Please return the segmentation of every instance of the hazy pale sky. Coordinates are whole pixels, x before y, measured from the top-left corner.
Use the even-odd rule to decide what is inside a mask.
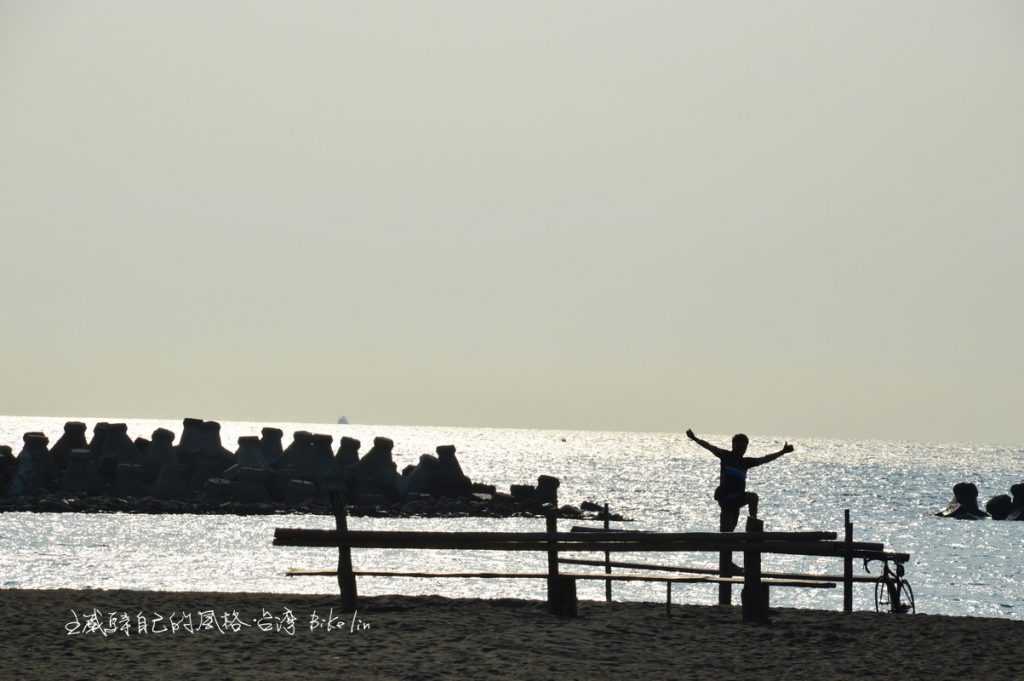
[[[456,0],[435,2],[0,2],[0,413],[332,421],[344,413],[355,422],[710,432],[1020,443],[1024,400],[1024,3],[1008,2],[486,2]]]

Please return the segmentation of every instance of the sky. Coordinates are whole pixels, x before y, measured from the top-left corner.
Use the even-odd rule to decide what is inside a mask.
[[[1003,443],[1022,443],[1024,240],[1024,6],[1017,2],[515,2],[0,2],[0,413],[330,422],[342,415],[357,423],[725,433]]]

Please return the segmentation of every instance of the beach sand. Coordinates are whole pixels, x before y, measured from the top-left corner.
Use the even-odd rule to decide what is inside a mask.
[[[670,618],[661,604],[581,602],[577,619],[561,619],[549,614],[541,602],[508,599],[486,600],[385,596],[362,598],[354,631],[348,613],[327,632],[328,609],[338,606],[337,596],[66,590],[0,590],[0,679],[177,679],[189,681],[231,679],[520,679],[524,680],[665,679],[873,679],[877,680],[1022,679],[1024,621],[922,615],[900,616],[793,609],[774,610],[772,625],[743,625],[739,608],[676,605]],[[83,633],[101,619],[86,616],[99,609],[105,627],[112,612],[129,631]],[[193,633],[170,631],[169,618],[191,612]],[[212,611],[224,634],[214,629],[199,630],[201,611]],[[224,627],[224,615],[235,611],[248,626],[236,632]],[[75,609],[82,630],[68,635]],[[288,634],[288,610],[296,617],[294,634]],[[138,612],[142,611],[148,633],[139,634]],[[320,628],[309,630],[314,611],[322,620]]]

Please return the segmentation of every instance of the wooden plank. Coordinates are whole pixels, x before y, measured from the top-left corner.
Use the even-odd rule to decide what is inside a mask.
[[[734,584],[743,584],[743,577],[723,578],[705,575],[694,575],[673,577],[642,574],[614,573],[610,576],[600,573],[560,573],[560,575],[576,579],[599,581],[609,579],[616,581],[698,584],[718,584],[724,581]],[[388,571],[354,571],[355,576],[363,577],[416,578],[438,579],[459,578],[506,579],[548,579],[548,572],[516,573],[486,572],[440,572]],[[773,587],[834,588],[837,584],[812,580],[763,578],[762,582]],[[307,576],[336,576],[337,572],[332,570],[314,570],[291,568],[285,574],[290,577]]]
[[[762,584],[774,587],[826,588],[835,588],[837,584],[834,582],[823,582],[815,580],[781,579],[767,578],[762,578]],[[712,583],[720,583],[724,581],[728,581],[734,584],[741,584],[745,581],[743,577],[720,577],[706,576],[703,580]]]
[[[718,552],[724,550],[758,550],[763,553],[831,557],[843,557],[848,551],[851,558],[889,559],[904,562],[910,559],[909,554],[867,549],[847,549],[843,542],[766,542],[756,545],[749,542],[731,542],[717,541],[656,543],[638,542],[559,542],[553,545],[548,542],[466,542],[454,537],[447,540],[409,541],[366,539],[356,536],[354,532],[349,532],[350,538],[339,543],[352,548],[510,551],[603,552]],[[275,545],[291,546],[330,547],[339,545],[333,542],[323,543],[297,543],[275,540]]]
[[[607,530],[603,528],[580,526],[572,526],[569,534],[577,534],[600,535],[609,532],[617,536],[622,535],[626,537],[635,536],[641,537],[692,538],[717,537],[724,535],[735,538],[743,539],[749,536],[744,532],[697,532],[667,533],[643,530]],[[760,535],[762,539],[779,540],[814,541],[821,541],[838,540],[838,535],[834,532],[804,531],[779,531],[777,532],[766,532]]]
[[[390,531],[353,530],[348,533],[353,538],[362,541],[431,542],[462,541],[468,545],[475,542],[490,543],[520,542],[525,543],[550,541],[551,537],[548,532],[489,532],[467,531],[463,532],[390,530]],[[683,533],[669,533],[602,530],[588,533],[568,532],[555,532],[556,541],[567,543],[577,542],[616,541],[636,542],[644,544],[688,542],[723,542],[735,544],[753,540],[745,532],[728,533],[697,532]],[[323,529],[288,528],[275,528],[274,545],[299,546],[336,546],[336,531]],[[835,533],[781,533],[764,533],[758,541],[802,542],[835,541]],[[880,550],[885,547],[878,543],[861,543],[855,547],[861,549]]]
[[[599,533],[609,531],[604,528],[584,526],[573,526],[569,529],[571,533]],[[654,531],[644,530],[615,530],[625,534],[648,534]]]
[[[847,550],[842,542],[820,542],[798,543],[787,542],[737,543],[732,545],[720,542],[653,544],[622,542],[596,542],[573,545],[565,544],[559,546],[561,551],[572,552],[600,551],[627,552],[718,552],[726,548],[737,550],[758,550],[763,553],[828,557],[843,557]],[[881,550],[854,548],[849,554],[854,558],[870,558],[903,561],[909,560],[909,554],[888,552]],[[507,550],[536,550],[524,546]]]
[[[675,566],[657,565],[645,563],[620,561],[611,561],[610,566],[615,568],[634,569],[720,576],[717,568],[709,568],[686,566]],[[843,575],[828,574],[818,575],[812,574],[762,571],[762,577],[840,582],[844,579]],[[605,563],[601,560],[566,558],[559,558],[561,564],[602,567]],[[854,582],[863,583],[872,583],[878,581],[877,576],[853,576]]]
[[[442,573],[432,572],[390,571],[354,571],[355,576],[362,577],[427,578],[432,579],[459,578],[506,579],[545,579],[549,576],[547,572],[523,573],[480,572],[446,572]],[[702,575],[681,576],[677,577],[637,574],[615,573],[610,576],[599,573],[560,573],[560,575],[583,580],[604,580],[646,582],[701,583],[707,581],[707,577]],[[290,568],[285,574],[290,577],[320,576],[329,577],[338,575],[336,570],[317,570]]]
[[[655,535],[633,536],[614,541],[592,538],[575,541],[558,541],[553,547],[547,534],[542,534],[543,539],[535,540],[531,537],[514,541],[492,538],[468,537],[466,533],[368,532],[350,530],[343,544],[355,548],[395,548],[533,551],[665,551],[682,550],[697,551],[758,550],[762,552],[807,555],[842,555],[853,549],[853,557],[881,557],[883,544],[866,542],[854,543],[823,541],[796,541],[792,540],[764,541],[755,547],[745,536],[733,536],[728,533],[673,538]],[[290,546],[329,547],[342,543],[336,532],[328,530],[303,530],[278,528],[275,533],[274,545]]]
[[[336,577],[339,571],[330,569],[317,569],[295,568],[288,568],[284,575],[290,577],[303,576]],[[362,573],[353,573],[358,576]]]

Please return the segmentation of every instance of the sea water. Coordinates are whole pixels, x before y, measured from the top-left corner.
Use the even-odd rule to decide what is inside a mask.
[[[978,445],[790,438],[797,451],[749,473],[747,488],[760,494],[760,515],[769,531],[842,531],[844,509],[850,510],[857,540],[885,542],[887,549],[911,553],[907,576],[914,587],[918,612],[1024,619],[1024,522],[956,521],[933,516],[950,501],[952,484],[964,480],[979,485],[981,502],[1024,479],[1024,448]],[[328,549],[272,547],[275,527],[332,528],[332,517],[301,515],[248,516],[4,513],[0,514],[0,588],[80,588],[319,593],[337,593],[334,578],[286,578],[287,567],[333,569],[337,556]],[[285,431],[306,430],[361,439],[365,453],[376,435],[393,438],[399,470],[441,444],[455,444],[464,473],[506,491],[511,483],[534,483],[541,473],[560,478],[559,502],[577,505],[584,500],[610,504],[611,510],[634,520],[613,527],[677,532],[718,530],[718,507],[711,497],[718,480],[718,462],[680,433],[591,432],[473,428],[222,422],[222,440],[230,449],[241,435],[258,435],[262,426],[277,426]],[[438,571],[545,571],[546,555],[537,553],[355,550],[355,569]],[[359,593],[439,594],[454,597],[545,597],[542,580],[510,580],[362,578]],[[351,529],[542,531],[545,521],[537,518],[384,519],[350,518]],[[95,418],[0,417],[0,442],[19,452],[22,432],[43,431],[55,443],[66,420],[83,420],[92,428]],[[777,589],[771,594],[775,605],[828,609],[841,609],[841,590]],[[764,570],[841,573],[841,559],[766,555]],[[714,568],[718,557],[707,554],[620,554],[612,559]],[[664,601],[664,585],[614,583],[615,599]],[[676,602],[713,604],[718,596],[714,586],[694,585],[674,588]],[[159,426],[181,433],[181,421],[127,420],[130,437],[148,436]],[[751,436],[751,456],[779,450],[784,438]],[[874,609],[872,585],[855,585],[854,608]],[[579,584],[581,599],[604,599],[603,581]],[[707,439],[727,446],[728,436],[704,435]]]

